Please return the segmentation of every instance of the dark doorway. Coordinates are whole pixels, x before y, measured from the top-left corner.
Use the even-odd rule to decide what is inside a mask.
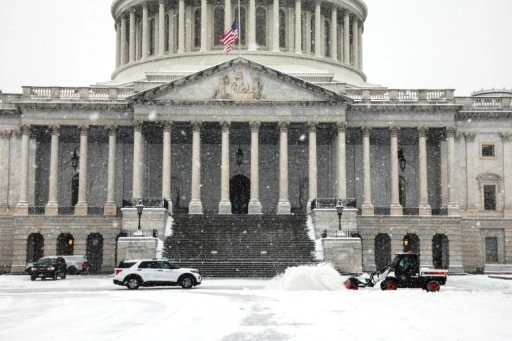
[[[498,263],[498,238],[496,237],[486,237],[485,240],[485,246],[486,260],[485,258],[486,263]]]
[[[248,214],[248,205],[250,198],[250,179],[243,175],[239,174],[233,177],[230,181],[230,199],[232,207],[232,214]]]
[[[28,236],[27,240],[26,261],[27,263],[36,261],[44,255],[44,237],[39,233],[33,233]]]
[[[432,241],[433,263],[435,269],[448,269],[449,265],[449,244],[448,237],[443,234],[435,234]]]
[[[58,236],[57,241],[57,255],[73,255],[74,249],[74,239],[72,235],[68,233],[62,233]]]
[[[86,254],[87,259],[90,265],[90,272],[100,272],[102,264],[103,258],[103,238],[101,234],[97,233],[92,233],[87,237]]]
[[[386,266],[391,262],[391,239],[389,235],[384,233],[379,233],[375,238],[375,262],[377,270],[381,269]]]
[[[419,237],[415,234],[408,234],[404,237],[403,242],[403,248],[404,252],[410,252],[418,254],[420,253],[420,241]]]

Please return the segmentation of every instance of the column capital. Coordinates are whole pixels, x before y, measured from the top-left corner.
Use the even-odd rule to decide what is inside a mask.
[[[251,131],[258,131],[261,124],[261,122],[253,121],[252,120],[249,124]]]
[[[467,132],[468,133],[464,133],[464,136],[466,140],[466,142],[474,142],[476,135],[475,133]]]
[[[49,127],[50,131],[52,135],[58,135],[56,136],[60,135],[60,126],[58,125],[52,125],[50,126]]]
[[[173,122],[171,121],[165,121],[162,123],[163,131],[166,132],[171,132],[173,124]]]
[[[23,125],[20,127],[20,131],[22,135],[30,135],[31,131],[31,126],[29,125]]]
[[[78,126],[79,131],[80,129],[80,134],[81,136],[86,135],[88,134],[89,126],[90,125],[82,125]]]
[[[223,132],[224,131],[229,131],[231,123],[232,122],[227,121],[223,121],[220,124]]]
[[[142,130],[143,122],[141,121],[135,121],[133,124],[134,131],[137,132],[141,132]]]
[[[400,128],[395,126],[391,127],[390,128],[390,132],[391,136],[397,137],[400,130]]]
[[[447,129],[446,127],[446,132],[447,138],[454,138],[456,134],[456,132],[457,132],[455,127],[448,127]]]
[[[193,121],[191,122],[192,130],[196,132],[201,130],[202,123],[198,121]]]
[[[428,127],[422,126],[421,126],[417,128],[419,136],[424,137],[426,137],[426,135],[428,132]]]
[[[6,139],[10,138],[12,132],[10,131],[12,130],[4,129],[2,130],[0,130],[0,138]]]
[[[361,129],[364,137],[365,136],[369,136],[372,129],[372,127],[368,126],[365,126],[361,127]]]
[[[316,129],[317,123],[312,121],[308,121],[307,124],[309,132],[316,132]]]
[[[340,122],[336,122],[336,126],[338,133],[341,132],[345,132],[347,127],[347,122],[343,121],[338,121]]]
[[[118,126],[114,125],[107,125],[109,126],[105,126],[105,131],[106,129],[110,137],[111,136],[116,135],[118,128]]]
[[[512,142],[512,133],[501,133],[501,137],[503,142]]]
[[[280,131],[287,131],[289,127],[289,122],[282,122],[278,123],[278,124]]]

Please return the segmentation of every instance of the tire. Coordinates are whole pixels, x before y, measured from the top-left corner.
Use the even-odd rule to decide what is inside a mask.
[[[75,266],[71,266],[67,269],[67,273],[70,275],[77,275],[78,273],[78,271],[76,267]]]
[[[185,289],[189,289],[193,287],[194,285],[194,279],[190,276],[186,276],[182,277],[179,283],[181,287]]]
[[[31,276],[31,281],[35,281],[37,277],[38,276],[32,275]]]
[[[396,282],[393,280],[384,280],[381,284],[381,289],[384,290],[397,290],[398,286]]]
[[[141,283],[141,281],[136,277],[131,277],[126,280],[126,285],[128,289],[133,290],[138,289]]]
[[[440,289],[440,284],[439,282],[435,280],[432,280],[427,283],[426,288],[427,292],[438,292]]]

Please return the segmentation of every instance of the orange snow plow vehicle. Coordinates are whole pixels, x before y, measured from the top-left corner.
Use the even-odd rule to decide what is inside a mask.
[[[366,287],[373,287],[379,282],[381,282],[380,286],[382,290],[396,290],[399,288],[421,288],[429,292],[436,292],[440,290],[441,285],[445,285],[448,274],[448,270],[440,269],[436,269],[420,268],[419,259],[419,255],[412,253],[398,253],[390,264],[375,272],[370,274],[370,278],[365,278],[361,280],[355,277],[351,277],[343,283],[347,289],[355,290]]]

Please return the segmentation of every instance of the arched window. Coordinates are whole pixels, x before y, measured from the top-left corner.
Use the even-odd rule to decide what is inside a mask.
[[[256,44],[260,47],[266,47],[267,45],[267,26],[266,11],[263,7],[258,7],[256,10]]]
[[[26,263],[35,262],[44,255],[44,237],[39,233],[33,233],[28,236],[27,240],[26,251]]]
[[[74,251],[74,239],[72,235],[68,233],[60,233],[57,239],[57,255],[73,255]]]
[[[323,53],[323,55],[326,57],[330,57],[331,53],[330,48],[330,43],[331,38],[330,33],[330,22],[329,20],[325,20],[323,29],[324,33]]]
[[[241,45],[245,45],[246,43],[246,33],[247,29],[246,22],[246,11],[244,7],[240,7],[240,13],[239,34],[239,38]],[[238,19],[238,6],[235,6],[234,9],[233,17]]]
[[[389,235],[384,233],[380,233],[375,237],[374,244],[375,252],[374,250],[375,258],[376,269],[379,270],[389,264],[391,260],[391,239]]]
[[[214,11],[213,26],[213,46],[221,46],[220,39],[220,37],[224,34],[225,30],[224,23],[224,8],[222,7],[216,7]]]
[[[411,252],[419,254],[420,252],[420,240],[417,234],[411,233],[413,234],[408,234],[404,237],[403,242],[403,251],[406,252]]]
[[[279,10],[279,47],[283,49],[286,49],[286,39],[287,35],[286,24],[286,15],[283,9]]]
[[[437,234],[433,236],[432,245],[432,252],[433,262],[434,268],[439,269],[448,269],[449,265],[449,242],[448,237],[444,234]]]
[[[194,11],[194,47],[196,48],[200,48],[201,44],[201,9],[199,8]]]

